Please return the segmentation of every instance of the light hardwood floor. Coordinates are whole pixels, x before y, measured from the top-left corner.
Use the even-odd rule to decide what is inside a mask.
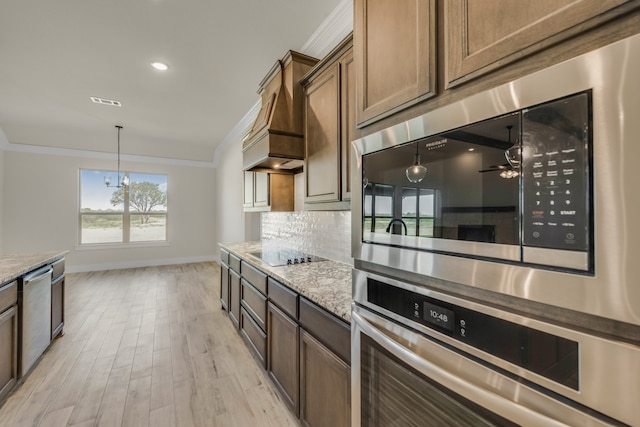
[[[265,373],[255,361],[219,303],[219,266],[215,263],[191,264],[66,275],[66,292],[65,335],[54,342],[25,380],[0,408],[0,426],[186,426],[278,426],[299,426],[283,404]]]

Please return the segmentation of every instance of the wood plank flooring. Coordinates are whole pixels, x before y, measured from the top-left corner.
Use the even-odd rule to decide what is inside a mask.
[[[72,426],[194,426],[283,427],[300,425],[286,408],[266,374],[255,361],[219,303],[219,266],[214,262],[143,268],[66,275],[65,335],[54,342],[32,371],[0,408],[0,426],[41,426],[45,427]]]

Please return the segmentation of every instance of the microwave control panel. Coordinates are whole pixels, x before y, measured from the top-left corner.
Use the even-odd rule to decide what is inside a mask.
[[[589,251],[590,241],[590,217],[591,202],[589,198],[590,146],[591,137],[589,102],[590,93],[586,92],[524,110],[522,118],[523,146],[522,166],[523,182],[523,246],[579,251]]]

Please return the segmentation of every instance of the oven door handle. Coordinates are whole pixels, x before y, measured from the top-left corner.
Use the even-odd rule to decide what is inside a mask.
[[[394,356],[417,371],[448,389],[508,419],[513,420],[522,425],[547,427],[554,426],[566,426],[568,425],[536,412],[506,398],[496,394],[463,379],[428,361],[385,334],[354,310],[352,314],[352,323],[365,334]],[[443,351],[450,351],[442,347]],[[359,353],[353,357],[359,357]]]

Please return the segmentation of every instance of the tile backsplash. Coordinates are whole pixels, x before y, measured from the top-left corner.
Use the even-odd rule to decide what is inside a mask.
[[[264,244],[280,245],[307,252],[336,261],[352,264],[351,249],[351,211],[296,211],[294,212],[275,212],[261,213],[261,238]]]

